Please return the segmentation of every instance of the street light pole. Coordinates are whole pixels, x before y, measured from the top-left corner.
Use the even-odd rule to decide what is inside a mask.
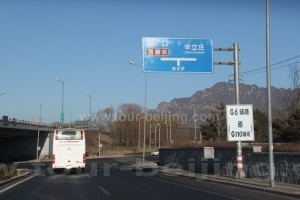
[[[169,139],[168,134],[169,136],[168,129],[168,121],[167,116],[165,121],[166,127],[166,133],[167,141],[167,145],[169,143]]]
[[[160,142],[161,144],[160,138],[161,140],[160,133],[160,124],[157,124],[157,125],[159,128],[159,134],[158,138],[159,137],[158,147],[160,150]]]
[[[149,149],[151,149],[151,145],[152,141],[151,140],[151,134],[152,130],[151,123],[149,125],[150,130],[149,135]]]
[[[157,125],[155,123],[155,151],[156,149],[156,131]]]
[[[140,149],[140,135],[141,137],[140,132],[141,132],[140,125],[140,120],[141,116],[139,114],[138,120],[139,118],[139,129],[138,142],[138,149]]]
[[[147,74],[148,73],[144,72],[145,76],[145,92],[144,97],[145,95],[144,102],[144,116],[145,114],[144,121],[144,128],[143,143],[143,157],[142,164],[146,163],[145,162],[145,142],[146,138],[145,140],[146,134],[146,128],[147,112]],[[137,66],[142,67],[141,65],[138,65],[133,61],[129,61],[129,64],[133,65],[137,65]]]
[[[98,138],[98,156],[100,159],[101,154],[101,150],[100,152],[101,146],[101,133],[99,130],[99,132],[98,135],[99,133]]]
[[[73,111],[72,109],[69,113],[69,128],[71,128],[71,120],[72,122],[71,117]]]
[[[193,108],[194,106],[194,136],[195,138],[194,139],[196,143],[196,107],[194,104]]]
[[[271,90],[271,74],[270,69],[271,71],[270,64],[270,0],[266,0],[266,63],[267,89],[268,109],[268,138],[269,158],[269,173],[270,187],[274,187],[275,185],[275,179],[274,181],[275,174],[274,163],[273,142],[272,121],[272,117]]]
[[[169,134],[170,136],[169,137],[171,145],[172,143],[172,115],[170,110],[169,112],[170,116],[169,117],[170,121],[169,122],[170,127]]]
[[[40,109],[39,122],[40,124],[42,122],[41,111],[42,106],[46,103],[41,103],[40,105]]]
[[[61,125],[65,124],[64,123],[64,81],[57,78],[56,80],[60,82],[62,86],[62,102],[61,117]]]
[[[92,98],[90,94],[87,94],[88,97],[89,95],[90,101],[90,108],[89,121],[89,129],[91,129],[91,123],[92,119],[91,112],[91,100]]]

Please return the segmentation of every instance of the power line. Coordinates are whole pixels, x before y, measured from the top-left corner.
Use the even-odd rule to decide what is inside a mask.
[[[240,73],[240,75],[249,75],[265,72],[266,68],[265,66],[263,67],[257,68],[255,69]],[[278,62],[271,65],[271,67],[274,66],[284,63],[289,61],[300,57],[300,55],[299,55],[292,57]],[[274,68],[270,69],[273,70],[287,67],[293,64],[298,64],[300,61],[296,61],[296,62],[289,64],[287,64],[283,66],[281,66]]]
[[[296,61],[296,62],[284,65],[285,66],[281,66],[273,68],[270,70],[274,70],[282,68],[288,67],[292,65],[296,65],[296,64],[300,63],[300,61]],[[244,75],[252,75],[261,73],[265,72],[265,68],[264,70],[262,69],[260,69],[264,71],[259,71],[250,73],[248,70],[249,73],[244,72],[244,73],[241,74]]]

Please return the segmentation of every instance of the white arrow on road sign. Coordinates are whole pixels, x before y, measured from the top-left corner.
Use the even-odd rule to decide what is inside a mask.
[[[178,67],[182,66],[180,64],[181,61],[197,61],[197,59],[195,58],[160,58],[161,61],[176,61],[177,63],[177,67]]]

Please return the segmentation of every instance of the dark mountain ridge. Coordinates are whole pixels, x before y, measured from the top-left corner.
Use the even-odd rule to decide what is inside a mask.
[[[217,105],[221,103],[225,105],[231,104],[235,104],[235,87],[233,83],[219,82],[209,88],[203,89],[205,90],[195,92],[191,97],[175,98],[169,102],[163,102],[159,103],[156,109],[150,111],[150,113],[170,113],[174,114],[185,115],[192,121],[191,118],[194,113],[194,106],[197,116],[203,116],[202,122],[206,120],[203,119],[208,116],[215,107]],[[253,104],[253,109],[257,108],[263,112],[267,112],[267,88],[259,87],[255,85],[240,84],[239,90],[240,96],[240,104]],[[271,87],[271,95],[272,111],[284,111],[286,99],[286,96],[293,90],[287,89]]]

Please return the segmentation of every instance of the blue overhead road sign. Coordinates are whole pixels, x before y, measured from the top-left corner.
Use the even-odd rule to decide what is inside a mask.
[[[169,38],[149,37],[145,37],[142,39],[143,47],[143,68],[144,72],[169,72],[192,73],[213,73],[213,56],[212,39],[186,38]]]

